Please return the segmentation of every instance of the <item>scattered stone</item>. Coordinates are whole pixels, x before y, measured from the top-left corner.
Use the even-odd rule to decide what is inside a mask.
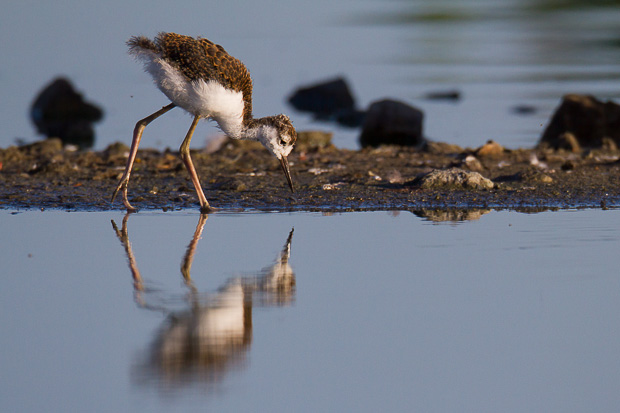
[[[574,170],[576,166],[575,162],[571,160],[567,160],[561,165],[561,169],[565,171],[567,171]]]
[[[223,143],[215,153],[221,153],[229,151],[238,151],[245,154],[251,154],[257,151],[264,150],[263,146],[260,142],[252,140],[233,139],[228,137],[226,137]]]
[[[480,157],[499,157],[503,154],[504,150],[503,146],[493,140],[486,141],[488,142],[476,150],[476,155]]]
[[[449,154],[462,153],[464,149],[458,145],[441,142],[427,141],[426,140],[423,150],[429,153],[434,154]]]
[[[312,174],[315,175],[320,175],[326,173],[331,173],[337,170],[341,170],[346,169],[344,165],[338,163],[334,163],[325,168],[317,167],[313,167],[308,169],[307,172]]]
[[[63,147],[62,141],[58,138],[45,139],[45,140],[22,146],[18,149],[29,156],[35,156],[39,157],[48,158],[62,151]]]
[[[468,155],[467,155],[463,161],[463,165],[469,169],[470,170],[479,172],[483,170],[483,166],[479,160],[474,156],[470,154]]]
[[[568,132],[574,136],[581,147],[594,148],[602,147],[603,139],[607,137],[614,141],[617,145],[620,144],[620,106],[612,101],[602,102],[592,96],[584,95],[570,94],[564,96],[562,102],[552,117],[549,124],[540,139],[539,145],[543,146],[547,145],[557,150],[564,143],[560,138]]]
[[[182,170],[182,162],[179,156],[175,156],[174,154],[170,153],[166,153],[157,161],[156,168],[159,170],[165,171],[170,170]]]
[[[368,176],[372,177],[375,180],[380,181],[382,180],[381,176],[380,176],[374,172],[370,170],[368,172]]]
[[[532,152],[529,157],[529,164],[532,166],[542,169],[548,169],[548,165],[545,163],[540,161],[537,156],[535,152]]]
[[[129,154],[130,148],[126,144],[119,142],[111,144],[104,150],[104,154],[108,162],[120,158],[126,158]]]
[[[333,134],[332,132],[314,131],[299,131],[298,134],[296,143],[294,149],[296,152],[303,151],[321,149],[326,148],[332,146],[332,140]]]
[[[322,185],[322,189],[327,191],[332,190],[337,190],[343,187],[346,184],[343,182],[336,182],[338,183],[330,184],[326,184]]]
[[[377,157],[379,159],[392,156],[396,156],[402,149],[402,147],[397,145],[381,145],[381,146],[369,148],[365,150],[370,154]]]
[[[432,189],[449,188],[470,190],[491,189],[494,187],[494,183],[477,172],[471,172],[456,168],[452,168],[445,170],[434,170],[420,178],[415,179],[413,184],[424,189]]]
[[[521,171],[514,175],[514,180],[519,181],[525,183],[543,183],[548,184],[554,181],[552,177],[536,169],[527,169],[529,170]]]
[[[541,173],[540,178],[539,178],[541,183],[553,183],[553,181],[554,181],[552,177],[546,174]]]
[[[329,172],[329,169],[321,168],[313,167],[315,168],[310,168],[306,171],[314,175],[318,175],[323,174]]]
[[[386,178],[390,184],[402,184],[406,181],[405,180],[399,171],[395,169],[392,169],[387,173]]]
[[[557,147],[554,149],[562,149],[567,150],[574,153],[578,153],[581,152],[581,147],[575,135],[569,132],[561,134],[558,138],[557,143]]]
[[[423,112],[416,108],[401,102],[390,100],[383,100],[372,103],[369,109],[365,120],[360,138],[361,147],[376,146],[387,144],[418,147],[424,144],[425,140],[423,137]]]
[[[615,141],[608,137],[603,137],[602,142],[601,149],[606,152],[616,152],[618,151],[618,147]]]
[[[72,84],[66,78],[57,78],[43,89],[36,98],[31,108],[31,118],[36,127],[38,132],[50,138],[55,137],[60,138],[64,144],[73,144],[83,148],[93,147],[94,142],[94,130],[91,124],[102,119],[103,113],[101,109],[92,103],[85,102],[81,94],[76,92]]]

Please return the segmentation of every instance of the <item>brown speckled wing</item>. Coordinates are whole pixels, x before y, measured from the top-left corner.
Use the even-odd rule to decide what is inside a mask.
[[[225,87],[233,90],[242,92],[244,101],[244,119],[248,120],[252,119],[252,82],[249,72],[243,63],[226,52],[223,47],[203,38],[196,39],[191,37],[172,33],[161,33],[155,38],[155,43],[162,57],[181,71],[185,77],[191,80],[201,79],[206,80],[216,80]]]

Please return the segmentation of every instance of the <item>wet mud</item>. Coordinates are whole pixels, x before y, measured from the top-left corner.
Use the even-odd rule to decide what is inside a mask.
[[[278,162],[261,145],[253,142],[228,141],[213,153],[197,150],[191,152],[206,196],[213,208],[224,212],[247,211],[324,211],[408,210],[417,211],[441,209],[463,210],[475,208],[516,209],[543,209],[585,207],[607,208],[620,206],[620,153],[616,150],[585,150],[578,152],[547,149],[506,149],[496,144],[489,144],[473,149],[464,149],[451,144],[431,143],[420,149],[392,146],[354,150],[337,149],[329,143],[301,140],[289,158],[296,193],[291,194]],[[110,198],[125,167],[129,147],[119,143],[98,152],[67,150],[57,138],[30,145],[0,149],[0,208],[13,210],[30,209],[58,209],[71,211],[125,210],[119,197],[111,204]],[[160,210],[199,209],[197,197],[177,152],[142,149],[138,154],[129,185],[129,201],[139,210]],[[436,170],[451,169],[462,172],[475,172],[492,182],[492,186],[467,186],[444,183],[429,184],[421,178]]]

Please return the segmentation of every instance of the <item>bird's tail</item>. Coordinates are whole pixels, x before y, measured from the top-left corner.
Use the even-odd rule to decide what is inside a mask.
[[[129,54],[139,54],[140,52],[151,51],[156,53],[160,51],[159,50],[156,44],[151,40],[144,36],[133,36],[126,43],[129,48]]]

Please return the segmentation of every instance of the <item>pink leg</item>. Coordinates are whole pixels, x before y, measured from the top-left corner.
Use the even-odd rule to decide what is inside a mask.
[[[208,213],[213,211],[208,202],[202,190],[199,179],[191,159],[189,148],[192,136],[200,118],[199,116],[195,116],[188,132],[180,148],[180,155],[190,176],[200,202],[201,210],[202,213]]]
[[[134,130],[132,143],[130,153],[124,173],[119,183],[112,196],[111,202],[114,202],[118,191],[122,189],[123,198],[123,202],[128,212],[134,212],[137,210],[128,202],[127,192],[127,188],[133,164],[135,160],[139,144],[144,130],[147,125],[176,106],[173,102],[154,113],[137,122]]]
[[[206,222],[208,218],[208,214],[200,214],[199,221],[195,230],[195,232],[191,241],[187,248],[181,267],[181,272],[184,278],[185,283],[190,289],[195,290],[195,288],[191,279],[191,268],[195,253],[198,242],[201,238],[204,227]]]

